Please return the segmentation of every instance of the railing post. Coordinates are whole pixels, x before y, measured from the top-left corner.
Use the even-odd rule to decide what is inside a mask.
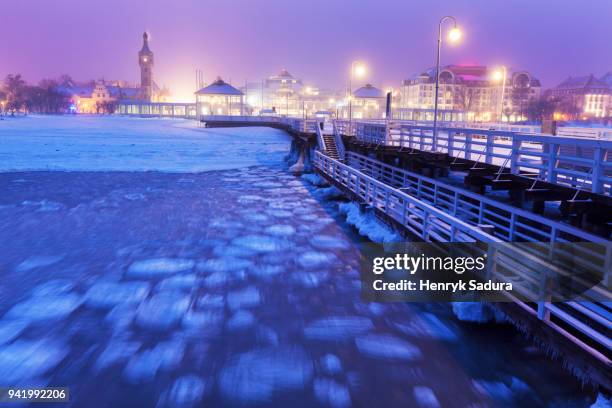
[[[494,135],[489,133],[485,136],[487,137],[485,151],[485,161],[487,164],[491,164],[492,162],[493,147],[494,139]]]
[[[465,160],[471,160],[472,156],[472,151],[471,153],[472,147],[472,140],[473,136],[472,133],[466,133],[465,140],[465,149],[464,156]]]
[[[604,159],[605,155],[605,150],[600,147],[596,147],[593,152],[593,156],[592,181],[592,193],[603,193],[603,189],[604,185],[603,181],[601,180],[604,173],[603,168]]]
[[[550,183],[556,183],[557,176],[556,172],[557,158],[559,146],[558,144],[551,143],[547,143],[546,146],[549,150],[548,152],[547,165],[547,169],[546,180]]]
[[[510,170],[512,174],[514,174],[518,173],[517,163],[520,155],[521,141],[516,138],[514,135],[512,138],[512,148],[510,154]]]

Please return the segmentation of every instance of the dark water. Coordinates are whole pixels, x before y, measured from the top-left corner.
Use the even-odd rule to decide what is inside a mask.
[[[0,386],[68,386],[72,395],[70,407],[199,406],[377,406],[458,406],[585,407],[593,401],[593,394],[532,346],[510,325],[462,323],[455,318],[447,304],[368,304],[360,301],[358,265],[360,236],[344,222],[336,201],[322,199],[321,190],[277,167],[255,167],[247,169],[190,174],[140,173],[33,172],[0,174],[0,277]]]

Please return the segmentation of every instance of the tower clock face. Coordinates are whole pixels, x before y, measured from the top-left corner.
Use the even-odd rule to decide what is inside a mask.
[[[142,58],[142,60],[144,63],[148,62],[148,56],[147,58],[146,56]]]

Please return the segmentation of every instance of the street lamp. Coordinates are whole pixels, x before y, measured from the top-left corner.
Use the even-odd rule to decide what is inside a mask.
[[[365,66],[361,62],[357,61],[353,61],[351,64],[351,71],[349,79],[349,119],[352,123],[352,101],[353,97],[352,84],[353,78],[354,76],[361,77],[365,76],[366,70]]]
[[[506,66],[501,66],[501,68],[496,70],[493,74],[493,79],[498,82],[502,81],[502,86],[499,107],[499,117],[500,123],[502,120],[504,101],[505,91],[507,76],[507,70]]]
[[[454,43],[458,42],[462,38],[462,33],[459,29],[455,17],[451,16],[445,16],[440,19],[437,44],[436,64],[435,81],[435,89],[434,112],[433,137],[433,144],[432,148],[435,150],[437,146],[437,127],[438,105],[439,84],[440,64],[440,58],[442,39],[442,25],[445,21],[450,20],[453,22],[453,28],[449,31],[448,36],[449,42]]]

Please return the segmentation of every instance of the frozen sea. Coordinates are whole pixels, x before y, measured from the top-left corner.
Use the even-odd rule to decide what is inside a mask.
[[[587,407],[595,396],[561,368],[561,362],[548,359],[509,324],[480,324],[458,321],[447,304],[364,303],[360,300],[359,245],[366,240],[347,221],[332,193],[306,179],[287,173],[282,157],[288,153],[291,137],[280,131],[260,128],[201,129],[192,121],[106,117],[32,117],[0,120],[0,386],[69,386],[72,407],[189,407],[205,406],[346,407],[481,407],[496,406]],[[391,233],[351,212],[352,223],[381,236]]]

